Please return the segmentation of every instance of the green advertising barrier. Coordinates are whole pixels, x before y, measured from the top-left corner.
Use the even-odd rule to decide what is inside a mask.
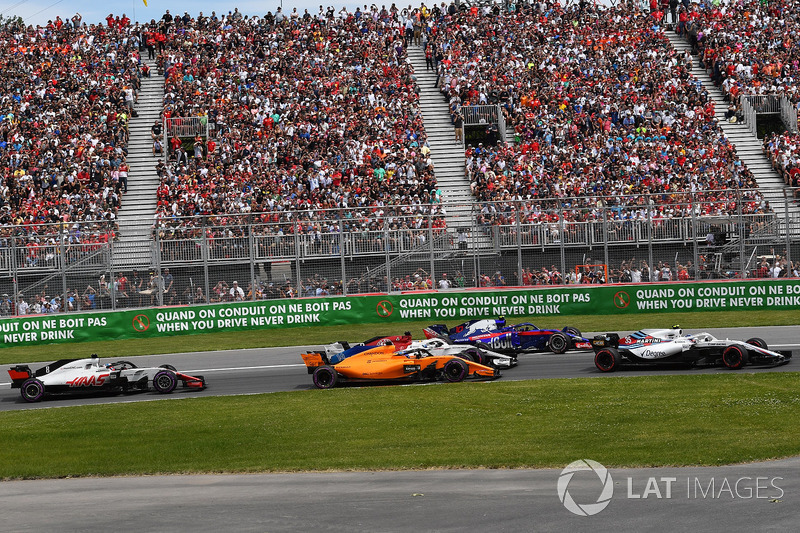
[[[632,285],[582,285],[520,289],[411,293],[371,296],[332,297],[289,300],[275,300],[199,306],[32,316],[0,320],[2,347],[96,340],[111,340],[261,329],[265,330],[300,326],[384,323],[402,323],[408,320],[429,320],[433,323],[445,322],[451,325],[473,317],[507,316],[631,314],[642,312],[708,311],[729,310],[800,310],[800,279],[781,280],[672,283]]]

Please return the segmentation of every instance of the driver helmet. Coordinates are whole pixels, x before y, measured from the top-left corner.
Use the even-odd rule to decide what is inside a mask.
[[[505,327],[506,323],[506,320],[504,316],[499,316],[496,322],[498,328],[502,328]]]
[[[677,334],[678,335],[682,335],[682,330],[680,325],[676,324],[672,326],[673,331],[674,330],[676,330]]]

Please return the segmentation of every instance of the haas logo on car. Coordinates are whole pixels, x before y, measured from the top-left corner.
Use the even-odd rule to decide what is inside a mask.
[[[71,387],[94,386],[102,386],[109,375],[108,373],[95,376],[96,375],[88,376],[81,376],[65,383]]]

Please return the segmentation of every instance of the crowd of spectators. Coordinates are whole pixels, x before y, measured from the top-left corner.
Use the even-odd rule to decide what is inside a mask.
[[[764,151],[769,158],[773,167],[781,176],[786,186],[791,187],[793,191],[793,196],[796,201],[800,201],[800,134],[784,132],[765,135],[763,142]]]
[[[418,91],[406,50],[404,16],[395,10],[373,8],[353,11],[320,10],[317,15],[278,12],[261,17],[242,16],[238,11],[227,15],[168,17],[152,23],[146,30],[162,36],[163,47],[157,57],[165,82],[164,117],[207,117],[212,128],[211,141],[187,151],[172,150],[169,163],[157,169],[161,178],[156,217],[158,226],[181,230],[174,234],[181,238],[197,224],[185,216],[259,213],[260,232],[319,233],[374,229],[427,227],[425,215],[439,200],[431,157],[418,104]],[[326,215],[325,209],[339,209],[338,214]]]
[[[58,17],[44,26],[25,26],[15,19],[0,25],[0,224],[23,226],[34,244],[42,244],[45,236],[58,230],[33,229],[32,224],[71,222],[82,224],[80,231],[88,235],[100,223],[113,225],[122,199],[124,187],[118,177],[127,171],[128,120],[131,116],[140,84],[139,42],[133,34],[127,17],[112,19],[110,24],[85,24],[77,14],[66,22]]]
[[[731,117],[737,112],[741,117],[742,95],[764,95],[787,99],[794,108],[795,114],[800,108],[800,49],[798,45],[800,14],[794,0],[781,0],[766,2],[755,0],[724,1],[709,3],[693,3],[681,8],[679,33],[685,34],[700,57],[700,63],[730,101]],[[794,188],[795,199],[800,198],[799,183],[797,177],[797,135],[774,133],[764,138],[764,148],[774,167],[782,176],[786,185]],[[754,101],[755,108],[761,103]]]
[[[535,3],[515,11],[471,11],[443,17],[433,25],[428,44],[438,59],[439,87],[452,108],[478,104],[501,104],[506,120],[514,129],[515,144],[469,146],[466,151],[466,172],[475,196],[487,205],[481,217],[484,224],[507,224],[514,220],[517,202],[524,222],[553,221],[562,215],[569,221],[600,219],[604,205],[612,218],[631,219],[689,216],[692,204],[700,215],[726,215],[737,211],[734,191],[741,191],[743,213],[769,212],[769,206],[755,189],[758,185],[716,123],[713,104],[702,87],[689,73],[691,58],[674,52],[658,19],[629,3],[608,7],[579,4]]]

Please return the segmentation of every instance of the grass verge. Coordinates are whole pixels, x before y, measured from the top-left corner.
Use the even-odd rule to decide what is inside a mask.
[[[116,404],[0,413],[0,479],[169,473],[456,468],[560,467],[586,456],[609,466],[718,465],[800,455],[795,422],[800,419],[800,373],[738,373],[710,375],[627,377],[454,384],[434,386],[348,388],[325,391]]]
[[[271,330],[214,333],[197,335],[51,345],[0,349],[0,364],[41,361],[51,361],[57,358],[79,358],[96,352],[102,357],[113,357],[196,351],[207,351],[280,346],[325,344],[338,340],[360,341],[376,335],[392,335],[411,330],[416,338],[422,338],[422,329],[433,322],[429,321],[411,321],[401,324],[375,324],[365,325],[302,327]],[[719,312],[669,313],[644,313],[633,316],[624,315],[598,316],[593,315],[546,317],[526,317],[509,319],[509,323],[532,322],[542,328],[562,328],[568,325],[577,327],[582,331],[631,331],[643,328],[670,327],[676,323],[687,329],[779,325],[794,325],[800,323],[800,314],[795,311],[724,311]],[[452,327],[462,319],[447,325]]]

